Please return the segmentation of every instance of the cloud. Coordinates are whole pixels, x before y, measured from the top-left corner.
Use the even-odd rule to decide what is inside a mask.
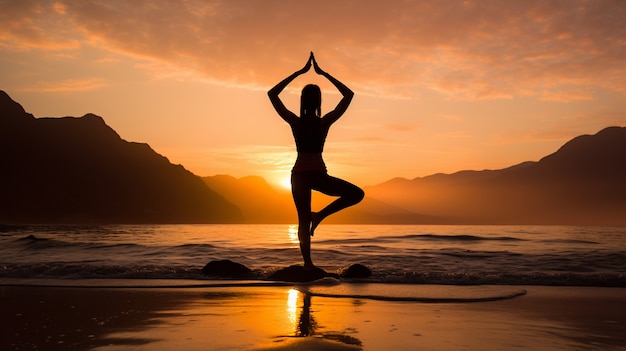
[[[455,99],[495,99],[533,96],[543,99],[565,101],[591,98],[594,89],[609,89],[626,95],[626,2],[614,1],[451,1],[318,1],[312,2],[290,1],[103,1],[68,0],[52,2],[9,2],[9,10],[2,15],[6,28],[0,30],[0,45],[27,48],[55,49],[76,47],[78,39],[84,45],[97,45],[132,56],[145,58],[199,73],[210,81],[254,87],[269,86],[304,64],[309,50],[315,50],[322,67],[364,92],[374,95],[416,97],[423,90],[431,90]]]
[[[569,90],[565,87],[563,87],[559,90],[546,90],[541,93],[541,100],[547,101],[562,102],[567,102],[577,100],[593,100],[593,93],[588,89],[580,88],[576,88]]]
[[[387,124],[383,126],[385,129],[396,132],[409,132],[418,129],[418,126],[414,124],[401,124],[397,123],[399,124]]]
[[[204,157],[206,157],[238,165],[244,164],[255,169],[259,169],[264,171],[269,170],[277,170],[285,171],[290,170],[295,161],[296,155],[295,148],[290,146],[249,145],[239,145],[237,146],[217,148],[214,147],[205,151]],[[233,162],[234,159],[238,162]]]
[[[28,87],[17,89],[15,90],[26,92],[67,92],[86,91],[93,90],[107,86],[108,84],[101,79],[97,78],[87,78],[85,79],[72,79],[57,81],[40,82]]]
[[[75,32],[76,28],[74,24],[64,21],[62,8],[62,4],[57,4],[32,0],[25,0],[21,1],[3,1],[0,13],[0,48],[24,51],[34,48],[49,50],[65,50],[78,48],[80,35]]]

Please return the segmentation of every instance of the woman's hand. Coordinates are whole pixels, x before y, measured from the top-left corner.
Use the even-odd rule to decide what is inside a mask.
[[[282,118],[291,125],[299,120],[296,114],[288,110],[281,100],[279,95],[287,86],[290,83],[299,76],[309,71],[312,65],[313,52],[308,59],[304,67],[300,70],[296,71],[278,83],[272,88],[268,91],[268,95],[271,102],[275,109]]]
[[[310,61],[312,61],[314,68],[314,69],[316,73],[321,75],[325,74],[325,73],[319,66],[314,57],[313,52],[311,52]]]
[[[311,54],[305,65],[301,70],[297,71],[298,74],[303,74],[309,71],[311,67],[312,63],[312,57],[314,61],[313,55],[312,51]]]
[[[334,110],[328,113],[321,118],[330,125],[340,118],[344,113],[348,107],[354,95],[354,93],[346,86],[328,73],[321,69],[318,64],[312,52],[311,53],[310,60],[314,67],[316,73],[323,76],[329,80],[339,91],[343,97],[337,105]]]

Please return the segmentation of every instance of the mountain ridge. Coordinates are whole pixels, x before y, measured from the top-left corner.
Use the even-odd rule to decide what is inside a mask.
[[[152,150],[148,144],[125,141],[97,115],[89,113],[81,117],[37,118],[28,113],[5,93],[0,92],[0,158],[6,171],[0,173],[0,222],[9,223],[223,223],[242,222],[241,214],[238,208],[210,189],[196,176],[180,165],[172,165],[168,159]]]
[[[272,188],[263,177],[249,176],[238,179],[227,175],[199,177],[157,153],[147,144],[126,141],[99,116],[89,113],[81,117],[36,118],[0,90],[0,159],[4,163],[0,178],[0,223],[297,223],[297,218],[290,192]],[[364,187],[367,196],[361,203],[328,218],[324,223],[403,224],[552,224],[575,225],[626,225],[626,127],[613,126],[602,129],[596,134],[578,136],[563,144],[559,149],[537,161],[528,161],[498,170],[464,170],[449,174],[440,173],[411,179],[397,177],[376,185]],[[314,211],[333,199],[314,194]]]
[[[567,142],[555,152],[536,161],[523,162],[503,169],[476,171],[465,170],[450,174],[439,174],[413,179],[396,179],[366,188],[367,195],[385,202],[392,202],[402,208],[436,216],[446,214],[456,218],[453,224],[537,224],[626,225],[626,127],[608,127],[593,135],[582,135]]]
[[[239,179],[229,175],[216,175],[202,178],[208,186],[224,196],[228,200],[240,207],[247,223],[297,223],[297,215],[291,192],[287,190],[279,190],[271,186],[264,178],[257,176],[246,176]],[[346,209],[328,218],[324,223],[343,224],[357,224],[402,223],[406,224],[413,223],[417,220],[436,222],[442,222],[426,216],[395,207],[377,200],[366,197],[363,201],[356,206]],[[334,199],[313,191],[312,198],[312,210],[317,211]]]

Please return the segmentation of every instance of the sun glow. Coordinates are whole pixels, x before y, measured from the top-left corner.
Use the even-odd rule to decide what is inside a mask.
[[[287,190],[291,190],[291,179],[290,177],[286,177],[282,179],[281,178],[279,185],[280,183],[280,186]]]

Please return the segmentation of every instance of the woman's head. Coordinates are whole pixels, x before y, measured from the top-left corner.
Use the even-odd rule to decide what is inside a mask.
[[[310,84],[304,87],[301,94],[301,110],[300,116],[312,116],[321,117],[321,91],[318,85]]]

